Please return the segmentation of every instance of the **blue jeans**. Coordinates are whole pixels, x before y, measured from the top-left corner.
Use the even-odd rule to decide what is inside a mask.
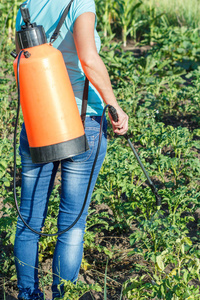
[[[95,157],[98,141],[101,117],[86,117],[85,126],[85,131],[88,141],[90,149],[85,153],[57,162],[42,164],[33,164],[30,155],[29,148],[25,128],[23,125],[20,137],[20,151],[22,166],[22,175],[21,198],[20,211],[26,222],[35,230],[40,231],[43,226],[47,212],[48,201],[53,187],[55,176],[60,162],[61,165],[61,197],[57,222],[58,231],[61,231],[68,227],[75,220],[81,209],[84,200],[92,166]],[[107,124],[105,119],[104,125],[101,146],[90,189],[86,206],[81,217],[74,227],[67,232],[58,237],[54,253],[52,270],[53,274],[53,284],[52,286],[53,298],[62,296],[58,289],[58,285],[62,279],[68,280],[75,282],[77,279],[81,263],[83,251],[83,241],[86,219],[89,205],[98,174],[105,157],[107,144],[106,135],[106,130]],[[17,299],[43,299],[43,293],[39,290],[38,269],[38,248],[39,236],[26,228],[19,217],[17,224],[14,252],[18,281],[19,294]]]

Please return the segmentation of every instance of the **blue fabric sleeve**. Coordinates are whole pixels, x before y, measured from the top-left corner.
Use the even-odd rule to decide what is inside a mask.
[[[70,31],[73,32],[73,30],[74,24],[77,18],[82,14],[87,12],[91,12],[95,14],[96,15],[95,3],[94,0],[84,1],[86,0],[74,0],[71,6],[69,13],[69,17],[71,22]]]

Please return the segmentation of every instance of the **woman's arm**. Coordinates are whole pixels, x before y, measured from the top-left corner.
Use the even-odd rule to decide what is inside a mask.
[[[95,43],[94,32],[95,18],[95,14],[91,12],[86,12],[88,13],[84,13],[77,18],[74,25],[73,35],[78,55],[84,72],[89,80],[94,86],[100,94],[105,103],[113,106],[116,108],[118,115],[118,122],[114,122],[111,118],[112,123],[114,132],[120,135],[122,135],[126,133],[128,129],[128,117],[126,113],[122,110],[118,104],[114,95],[108,73],[106,68],[97,51]]]

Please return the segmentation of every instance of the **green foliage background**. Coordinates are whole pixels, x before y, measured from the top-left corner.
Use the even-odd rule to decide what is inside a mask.
[[[85,239],[85,254],[82,265],[82,270],[99,270],[99,263],[94,264],[90,258],[96,251],[104,257],[102,271],[106,270],[104,283],[96,276],[98,285],[82,287],[82,283],[74,290],[70,283],[66,283],[66,298],[79,299],[81,290],[99,290],[99,284],[104,288],[103,299],[120,299],[125,296],[129,299],[199,299],[199,279],[200,260],[199,231],[200,167],[200,72],[199,63],[200,59],[199,12],[200,2],[196,0],[190,1],[135,1],[121,0],[116,2],[112,0],[102,1],[96,0],[98,27],[102,41],[101,56],[107,66],[116,96],[120,104],[129,116],[130,136],[144,165],[162,197],[162,207],[160,211],[156,211],[154,195],[146,183],[146,179],[124,139],[114,137],[111,128],[108,133],[109,139],[107,155],[96,185],[88,218]],[[12,189],[13,159],[13,129],[16,112],[16,101],[17,97],[10,53],[14,48],[14,28],[17,9],[21,2],[12,0],[8,1],[0,0],[0,26],[1,30],[0,45],[0,134],[1,138],[0,149],[0,185],[1,217],[0,223],[2,252],[0,256],[0,280],[16,280],[12,254],[16,222],[16,211],[14,207]],[[56,217],[55,206],[59,206],[59,185],[56,185],[49,206],[49,211],[45,230],[53,232],[56,228]],[[107,258],[111,267],[115,262],[121,263],[122,257],[134,262],[123,281],[106,266]],[[42,238],[40,244],[40,262],[52,256],[56,239]],[[118,249],[116,244],[109,245],[99,241],[100,235],[103,241],[105,236],[126,237],[129,244],[126,249]],[[121,292],[110,297],[113,291],[109,284],[110,275],[119,284]],[[18,192],[20,195],[20,160],[18,155],[17,163],[18,169]],[[48,286],[50,281],[47,275],[42,277]],[[20,124],[24,121],[21,114]]]

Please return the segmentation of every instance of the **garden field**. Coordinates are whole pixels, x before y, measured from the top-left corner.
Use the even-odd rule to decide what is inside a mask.
[[[158,299],[171,300],[200,300],[200,233],[199,229],[200,205],[200,20],[200,0],[170,0],[118,0],[96,0],[98,28],[102,43],[101,56],[107,67],[115,94],[120,104],[129,116],[129,136],[144,166],[155,185],[162,200],[162,207],[157,211],[155,198],[139,165],[125,138],[114,136],[109,123],[107,155],[97,181],[90,208],[85,236],[84,253],[79,279],[77,286],[65,281],[65,299],[126,300]],[[17,216],[13,196],[13,135],[17,104],[17,93],[10,53],[14,48],[14,30],[16,13],[21,1],[13,0],[0,0],[0,135],[0,296],[1,300],[17,300],[17,284],[14,264],[13,249]],[[51,263],[56,237],[42,237],[40,241],[40,273],[41,288],[49,299],[52,274]],[[58,172],[50,203],[44,231],[54,233],[56,229],[56,217],[59,204],[60,182],[60,172]],[[17,154],[17,193],[20,200],[20,158]],[[18,128],[24,121],[21,113]]]

